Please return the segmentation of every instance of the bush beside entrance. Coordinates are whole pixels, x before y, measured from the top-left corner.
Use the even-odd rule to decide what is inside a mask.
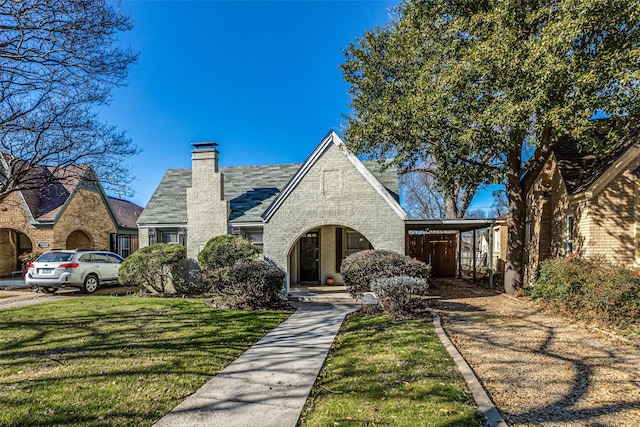
[[[343,260],[341,268],[341,272],[348,292],[355,297],[360,297],[366,292],[371,292],[371,284],[374,279],[387,278],[398,276],[407,276],[428,279],[430,274],[430,266],[413,258],[392,251],[382,250],[366,250],[351,255]]]
[[[272,307],[279,301],[283,286],[285,275],[284,271],[276,266],[257,260],[245,260],[230,266],[206,272],[203,277],[206,284],[210,286],[212,292],[216,293],[224,298],[226,304],[234,308],[246,308],[251,309]]]
[[[202,250],[198,255],[198,261],[202,270],[213,270],[224,267],[228,267],[244,260],[255,259],[257,255],[261,253],[261,248],[242,238],[230,235],[222,235],[210,239]]]

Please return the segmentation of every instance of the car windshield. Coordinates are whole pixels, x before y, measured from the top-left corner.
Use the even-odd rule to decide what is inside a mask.
[[[74,253],[62,252],[49,252],[42,255],[36,262],[61,262],[70,261],[74,255]]]

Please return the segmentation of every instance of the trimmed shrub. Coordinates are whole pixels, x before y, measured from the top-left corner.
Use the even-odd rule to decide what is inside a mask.
[[[180,245],[160,243],[148,246],[139,249],[125,259],[119,269],[119,282],[126,286],[140,286],[149,291],[163,293],[195,294],[201,293],[204,289],[198,277],[190,277],[188,262],[186,258],[186,249]]]
[[[398,276],[407,276],[428,279],[430,272],[430,266],[413,258],[395,252],[384,250],[365,250],[351,255],[343,260],[341,268],[341,272],[348,292],[354,297],[358,297],[366,292],[371,291],[371,282],[376,279]]]
[[[383,309],[387,312],[393,315],[408,315],[414,313],[421,305],[421,300],[419,296],[426,295],[428,286],[426,279],[420,277],[398,276],[393,277],[374,279],[371,284],[371,291],[377,295]]]
[[[263,261],[253,260],[245,260],[230,266],[208,271],[204,275],[204,281],[211,287],[211,291],[220,294],[230,306],[237,308],[246,308],[250,309],[270,307],[280,300],[280,295],[283,289],[285,274],[283,270],[276,266]]]
[[[531,296],[542,304],[552,309],[570,314],[578,319],[595,321],[604,325],[625,328],[636,326],[640,317],[640,274],[627,268],[613,264],[601,258],[590,259],[571,257],[553,259],[542,264],[539,278],[531,290]]]
[[[262,249],[243,238],[230,235],[221,235],[209,240],[198,256],[198,261],[202,270],[213,270],[224,267],[230,266],[240,261],[252,259],[261,252]]]

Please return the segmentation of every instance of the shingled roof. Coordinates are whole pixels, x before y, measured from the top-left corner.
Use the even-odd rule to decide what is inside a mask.
[[[129,201],[109,196],[108,201],[111,207],[113,213],[118,223],[119,227],[126,228],[130,228],[134,229],[137,228],[137,220],[143,209],[142,207]]]
[[[230,202],[230,215],[229,219],[230,223],[262,222],[261,216],[302,165],[302,163],[282,164],[255,166],[222,167],[218,170],[224,175],[224,198]],[[186,189],[191,187],[191,169],[169,169],[164,176],[138,220],[138,224],[142,225],[165,224],[187,224],[187,204]],[[381,172],[379,162],[365,161],[364,164],[397,201],[399,192],[396,171],[393,167]]]
[[[47,185],[18,191],[24,201],[25,207],[33,221],[37,223],[50,223],[55,221],[69,199],[80,186],[100,192],[103,191],[90,165],[73,165],[62,168],[56,168],[45,166],[32,168],[28,173],[33,176],[32,181],[36,183],[40,180]],[[125,200],[107,196],[107,201],[110,209],[117,222],[118,227],[137,229],[136,221],[143,208],[131,202]]]
[[[625,153],[636,143],[635,138],[630,138],[626,139],[617,145],[608,155],[602,156],[598,156],[592,153],[582,151],[576,141],[569,137],[563,137],[556,146],[553,151],[556,158],[559,170],[564,182],[569,195],[574,195],[585,191],[592,185]]]

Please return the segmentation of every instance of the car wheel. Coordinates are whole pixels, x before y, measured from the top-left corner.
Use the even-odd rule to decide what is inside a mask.
[[[57,289],[52,287],[40,287],[39,289],[43,292],[48,294],[52,294],[56,292]]]
[[[85,293],[91,293],[95,292],[99,285],[99,281],[98,277],[94,274],[89,274],[85,279],[83,284],[82,291]]]

